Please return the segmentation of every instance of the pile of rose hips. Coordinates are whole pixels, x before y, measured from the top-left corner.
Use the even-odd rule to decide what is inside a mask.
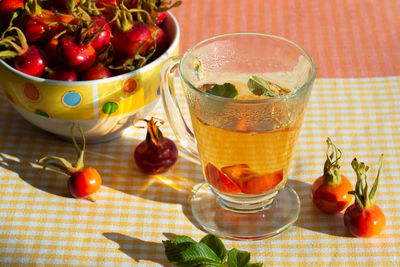
[[[385,216],[379,206],[375,205],[374,201],[378,186],[380,173],[382,168],[383,155],[381,156],[377,176],[371,189],[368,193],[367,172],[369,167],[363,163],[354,158],[351,165],[357,176],[357,180],[354,191],[352,185],[348,178],[340,173],[340,167],[339,163],[342,153],[332,142],[329,137],[327,140],[328,148],[326,154],[327,158],[325,162],[323,175],[314,181],[311,188],[312,195],[315,206],[324,212],[333,214],[346,210],[343,217],[345,226],[352,235],[358,237],[370,237],[379,234],[385,226],[386,222]],[[353,198],[353,194],[355,199],[352,205]]]
[[[1,0],[0,5],[0,29],[2,33],[0,43],[0,57],[16,69],[22,72],[33,76],[56,80],[71,81],[101,79],[128,72],[139,68],[152,61],[164,52],[169,47],[169,39],[162,27],[168,9],[180,5],[181,1],[174,2],[159,0],[47,0]]]

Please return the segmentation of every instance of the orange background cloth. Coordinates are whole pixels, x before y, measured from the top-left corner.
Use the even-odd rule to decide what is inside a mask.
[[[231,32],[262,32],[281,36],[298,43],[311,53],[317,63],[318,71],[318,77],[375,77],[400,75],[400,21],[398,17],[400,13],[400,1],[392,0],[269,0],[252,0],[248,1],[234,0],[184,0],[182,5],[171,11],[177,18],[181,27],[181,51],[184,51],[197,42],[214,35]]]

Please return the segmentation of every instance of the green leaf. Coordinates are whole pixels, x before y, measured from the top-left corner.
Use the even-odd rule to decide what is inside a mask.
[[[219,257],[215,254],[215,252],[204,243],[196,243],[185,249],[181,254],[181,259],[182,259],[181,263],[188,265],[194,266],[206,264],[211,264],[216,266],[223,263]]]
[[[228,266],[231,267],[245,267],[249,264],[250,258],[250,253],[245,251],[239,250],[235,248],[234,248],[229,252],[228,257]]]
[[[213,235],[209,234],[205,236],[200,240],[201,243],[205,243],[208,247],[210,247],[221,260],[223,263],[226,259],[227,255],[227,251],[225,246],[221,240],[217,237]]]
[[[229,83],[225,83],[222,85],[215,84],[217,85],[215,85],[211,88],[205,91],[208,93],[218,96],[228,98],[236,99],[238,96],[238,92],[236,88],[233,84]]]
[[[172,241],[170,240],[162,241],[165,249],[165,253],[168,260],[172,263],[177,265],[181,263],[183,261],[181,256],[182,252],[192,245],[197,243],[196,241],[191,238],[187,236],[175,236]]]
[[[187,243],[196,244],[197,242],[190,237],[182,235],[178,236],[176,236],[173,238],[173,242],[175,245],[183,243]]]
[[[215,253],[215,252],[204,243],[198,243],[191,238],[187,236],[175,236],[173,240],[167,240],[162,242],[164,246],[166,255],[168,260],[172,263],[178,266],[202,266],[219,267],[223,267],[223,262]]]
[[[165,250],[165,254],[168,260],[173,264],[177,265],[181,263],[182,261],[181,253],[188,247],[193,244],[189,243],[184,243],[176,245],[170,240],[165,240],[167,241],[162,241]]]
[[[259,96],[264,95],[272,97],[279,95],[274,92],[273,91],[270,85],[271,85],[269,82],[255,75],[252,75],[249,79],[247,83],[247,85],[250,91],[254,94]]]
[[[228,258],[228,267],[262,267],[263,263],[249,263],[250,259],[250,253],[245,251],[240,250],[233,248],[228,254],[222,241],[216,236],[209,234],[202,238],[199,243],[187,236],[176,236],[171,240],[162,241],[167,258],[172,264],[183,267],[226,267],[226,258]]]

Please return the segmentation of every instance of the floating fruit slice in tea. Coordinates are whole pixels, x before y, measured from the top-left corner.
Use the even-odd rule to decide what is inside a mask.
[[[283,170],[280,170],[273,173],[268,173],[257,176],[253,176],[239,184],[243,193],[252,194],[258,194],[263,193],[271,189],[277,185],[282,181],[283,177]]]
[[[283,170],[281,170],[271,173],[260,174],[250,169],[249,165],[245,164],[237,164],[221,168],[221,171],[227,176],[234,182],[239,185],[242,192],[248,194],[259,194],[267,191],[271,189],[280,183],[283,178]]]
[[[258,175],[258,173],[250,169],[249,165],[245,164],[238,164],[234,165],[228,166],[221,168],[222,172],[235,182],[239,183],[247,179],[252,176],[257,175]]]
[[[240,193],[241,191],[239,186],[231,180],[225,175],[216,167],[212,164],[208,163],[205,168],[205,174],[209,183],[216,189],[222,192],[227,193],[235,194],[236,193]]]

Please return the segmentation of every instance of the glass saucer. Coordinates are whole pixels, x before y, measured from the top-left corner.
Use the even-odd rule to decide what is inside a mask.
[[[208,232],[217,236],[230,239],[243,240],[256,240],[270,238],[282,232],[295,223],[298,218],[300,210],[300,200],[296,192],[290,186],[286,185],[277,195],[272,203],[267,207],[265,207],[259,211],[250,213],[243,213],[230,210],[220,205],[217,197],[210,189],[208,185],[205,183],[196,186],[193,196],[190,200],[193,214],[200,225]]]

